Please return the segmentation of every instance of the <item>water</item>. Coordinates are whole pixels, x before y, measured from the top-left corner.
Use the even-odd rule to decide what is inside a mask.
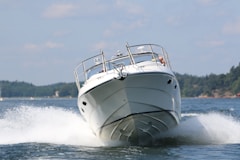
[[[73,99],[6,99],[0,103],[0,159],[25,159],[91,159],[115,160],[120,159],[141,159],[145,160],[160,159],[211,159],[215,160],[228,159],[239,159],[240,155],[240,99],[201,99],[187,98],[182,100],[182,120],[179,126],[163,134],[159,135],[159,142],[157,145],[144,147],[142,146],[112,146],[101,143],[92,133],[88,126],[81,117],[76,104],[77,100]]]

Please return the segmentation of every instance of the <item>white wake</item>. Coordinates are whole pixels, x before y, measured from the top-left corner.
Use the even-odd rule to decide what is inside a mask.
[[[236,119],[235,119],[231,116],[226,115],[212,112],[213,113],[202,114],[188,113],[183,115],[183,116],[187,116],[188,118],[182,122],[175,128],[165,133],[160,136],[162,138],[174,138],[178,141],[184,144],[184,143],[197,144],[229,144],[240,143],[240,122]]]
[[[0,114],[0,144],[6,144],[27,143],[31,142],[44,143],[65,144],[70,145],[95,146],[103,146],[104,144],[96,137],[94,135],[86,123],[84,122],[79,114],[75,112],[56,107],[45,107],[23,106],[9,110]],[[218,113],[198,114],[186,113],[188,114],[184,114],[186,120],[182,121],[177,127],[163,134],[160,134],[160,139],[168,138],[172,138],[183,144],[217,144],[240,143],[240,122],[232,117]]]
[[[60,108],[54,107],[46,107],[42,108],[31,106],[21,106],[21,107],[9,110],[2,115],[0,121],[0,144],[10,144],[23,143],[34,142],[45,143],[66,144],[75,145],[94,146],[98,146],[102,145],[100,141],[94,136],[92,132],[89,128],[87,124],[83,121],[80,115],[69,110],[65,110]]]

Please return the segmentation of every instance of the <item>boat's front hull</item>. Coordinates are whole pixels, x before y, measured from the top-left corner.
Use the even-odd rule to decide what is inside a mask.
[[[118,120],[106,125],[101,128],[100,137],[102,140],[107,141],[111,140],[123,142],[126,142],[130,144],[134,144],[143,145],[152,144],[156,143],[156,141],[161,132],[163,132],[177,125],[178,121],[175,116],[176,116],[174,112],[168,111],[157,111],[153,112],[148,112],[136,114],[133,114],[126,117]]]
[[[160,133],[169,129],[177,125],[180,119],[180,90],[177,81],[174,76],[170,74],[157,72],[158,73],[146,73],[129,75],[122,79],[113,79],[90,90],[79,97],[79,104],[80,110],[85,118],[89,123],[94,133],[104,141],[116,141],[125,142],[133,144],[142,144],[151,143],[158,137]]]

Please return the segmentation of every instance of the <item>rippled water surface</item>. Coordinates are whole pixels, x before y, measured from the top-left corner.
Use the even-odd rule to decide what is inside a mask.
[[[182,120],[179,126],[159,136],[159,145],[145,147],[141,146],[112,146],[104,144],[94,136],[86,123],[82,119],[77,107],[77,99],[71,99],[6,99],[0,102],[0,159],[95,159],[113,160],[120,159],[185,159],[215,159],[219,160],[224,159],[239,159],[240,155],[240,98],[232,99],[201,99],[189,98],[182,99]]]

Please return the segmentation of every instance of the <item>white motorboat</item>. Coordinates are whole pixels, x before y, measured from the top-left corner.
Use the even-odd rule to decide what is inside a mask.
[[[120,142],[128,144],[150,144],[154,143],[161,133],[178,125],[181,117],[181,103],[180,88],[177,80],[171,68],[167,53],[162,46],[152,44],[145,44],[141,45],[127,46],[127,55],[119,53],[115,56],[107,60],[103,52],[97,55],[83,61],[76,67],[74,72],[77,87],[79,92],[78,99],[78,106],[81,113],[84,118],[89,124],[94,134],[100,138],[104,142]]]

